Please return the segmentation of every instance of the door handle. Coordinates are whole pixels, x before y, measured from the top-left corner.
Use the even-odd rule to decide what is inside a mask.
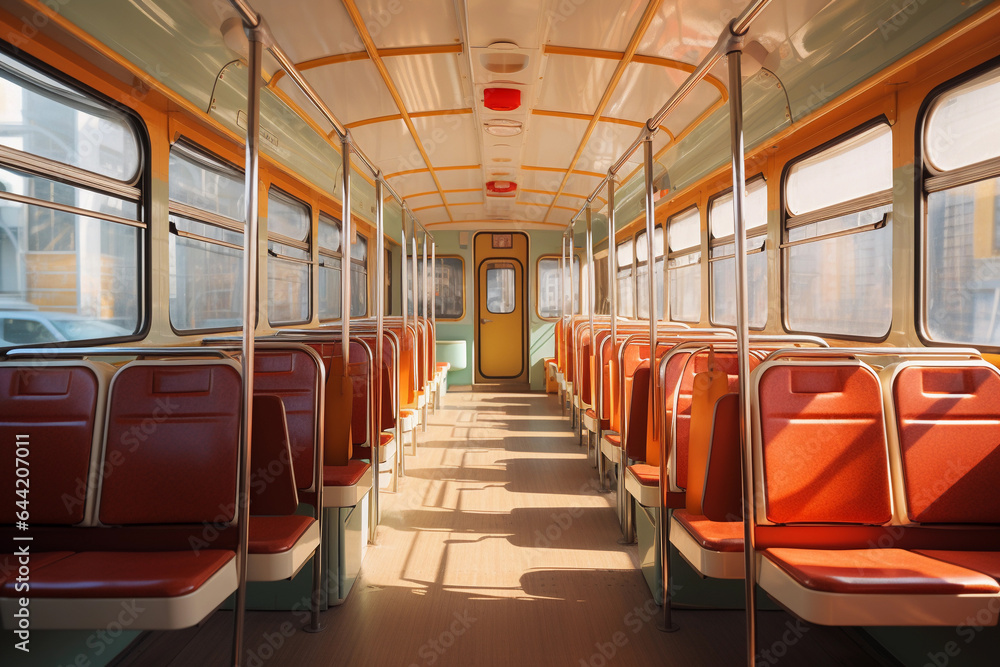
[[[481,318],[480,323],[483,324],[489,323],[493,322],[493,320],[484,318]]]

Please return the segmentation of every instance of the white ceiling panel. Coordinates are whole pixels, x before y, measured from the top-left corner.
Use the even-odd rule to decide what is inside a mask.
[[[680,60],[692,64],[697,64],[713,48],[726,24],[739,8],[729,0],[678,0],[662,4],[640,43],[638,52],[645,55],[652,55]]]
[[[428,172],[421,172],[417,173],[389,177],[388,180],[393,189],[401,196],[405,196],[416,193],[436,191],[436,186],[433,179]]]
[[[536,202],[526,201],[518,201],[516,204],[513,217],[520,220],[537,221],[543,221],[549,210],[549,205]]]
[[[501,2],[494,0],[466,0],[466,5],[469,16],[470,33],[469,38],[473,47],[484,47],[498,41],[509,41],[526,48],[531,48],[540,43],[543,32],[547,25],[547,4],[554,4],[551,0],[547,3],[536,0],[505,0]]]
[[[567,225],[574,215],[575,215],[576,211],[570,211],[559,208],[553,208],[549,214],[546,222],[561,224],[559,225]]]
[[[444,190],[457,190],[482,187],[482,173],[478,165],[476,168],[468,169],[440,170],[436,171],[437,177]]]
[[[479,164],[479,142],[474,130],[473,115],[459,115],[435,116],[413,118],[412,121],[425,150],[434,167]]]
[[[603,176],[595,176],[579,174],[572,174],[567,181],[564,192],[574,193],[585,197],[589,197],[600,182]],[[602,197],[605,193],[600,193]]]
[[[589,121],[545,116],[533,116],[527,134],[523,156],[524,164],[535,166],[566,168],[569,164],[582,139]]]
[[[360,120],[399,113],[398,108],[372,62],[366,59],[325,66],[306,70],[303,74],[342,123],[347,124]],[[287,77],[283,77],[278,84],[284,91],[295,85]],[[343,90],[351,89],[351,95],[344,95]]]
[[[565,175],[565,171],[550,171],[520,170],[519,186],[523,189],[529,189],[556,192],[561,184]]]
[[[457,221],[476,220],[483,220],[486,216],[486,212],[483,204],[456,206],[451,209],[453,219]]]
[[[316,2],[312,0],[253,0],[252,6],[266,21],[276,40],[294,62],[298,63],[329,55],[365,51],[364,46],[347,13],[341,2]]]
[[[578,212],[583,206],[586,200],[581,198],[568,196],[564,194],[559,197],[556,203],[558,207],[571,208]]]
[[[356,0],[356,4],[371,35],[379,49],[434,44],[460,43],[460,33],[453,0]]]
[[[618,159],[639,133],[638,129],[634,127],[617,123],[598,122],[580,158],[574,167],[575,169],[600,173],[606,173],[613,163]]]
[[[418,221],[425,226],[429,224],[449,221],[449,217],[444,207],[440,207],[418,212],[414,214]]]
[[[555,54],[546,55],[544,69],[536,107],[541,109],[593,114],[609,83],[618,61],[609,59]]]
[[[687,73],[677,69],[649,63],[630,63],[608,106],[607,115],[643,122],[657,112],[687,77]],[[708,108],[722,97],[719,88],[707,81],[698,84],[685,99],[665,120],[663,125],[676,135],[684,129]]]
[[[641,18],[647,4],[647,0],[626,0],[622,2],[558,2],[549,10],[548,19],[549,28],[546,43],[583,48],[593,48],[618,51],[624,51]]]
[[[547,207],[553,203],[554,197],[552,194],[542,194],[521,190],[518,199],[518,203],[531,203]]]
[[[419,214],[421,209],[427,209],[430,207],[443,207],[443,202],[441,196],[436,193],[415,197],[407,197],[406,200],[411,210]]]
[[[476,204],[482,205],[484,201],[483,197],[483,193],[481,189],[471,192],[446,192],[446,197],[449,205],[462,205],[475,203]]]
[[[467,108],[472,105],[471,94],[465,92],[459,66],[460,54],[449,53],[447,54],[426,54],[388,57],[383,60],[408,112],[412,113],[446,109]]]
[[[356,143],[368,157],[377,163],[384,173],[393,173],[426,167],[403,120],[396,120],[365,125],[354,128],[350,131]]]

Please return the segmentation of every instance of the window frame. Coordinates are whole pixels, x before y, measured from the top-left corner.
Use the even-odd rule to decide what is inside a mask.
[[[615,259],[615,317],[620,317],[632,320],[637,320],[638,304],[637,305],[636,258],[636,240],[637,234],[632,234],[615,243],[614,248],[613,255]],[[632,305],[631,314],[624,314],[620,313],[621,301],[619,291],[621,287],[620,273],[627,268],[629,272],[629,281],[631,285]],[[622,266],[618,264],[619,248],[626,244],[631,244],[631,259],[630,264],[626,266]]]
[[[265,290],[267,297],[267,313],[268,325],[273,328],[305,325],[311,323],[313,318],[313,275],[316,262],[313,251],[314,239],[314,207],[302,199],[293,195],[273,182],[269,182],[266,194],[268,205],[266,244],[267,284]],[[275,322],[271,318],[272,296],[270,292],[271,264],[272,259],[297,263],[307,266],[308,274],[305,282],[307,293],[307,308],[305,320]],[[306,242],[271,232],[271,217],[270,200],[273,194],[279,199],[285,199],[287,203],[300,205],[306,209],[309,229]],[[303,251],[309,256],[307,260],[271,252],[270,245],[272,241],[282,245],[290,246]],[[260,290],[260,274],[258,270],[258,294]]]
[[[137,303],[137,317],[136,330],[131,334],[122,336],[48,342],[43,346],[53,348],[67,348],[139,341],[143,340],[150,334],[152,321],[152,235],[153,217],[151,139],[144,119],[137,111],[0,38],[0,50],[4,55],[57,81],[82,95],[92,98],[102,105],[119,113],[135,134],[139,150],[137,170],[131,181],[126,182],[43,157],[28,154],[32,161],[52,168],[51,173],[34,167],[29,173],[91,191],[102,192],[101,186],[107,186],[107,193],[120,198],[130,199],[128,191],[137,190],[131,200],[136,203],[137,217],[132,226],[142,230],[136,242],[136,276],[140,283],[136,291]],[[3,351],[21,348],[38,347],[38,343],[0,346]],[[24,165],[3,163],[9,168],[25,172]]]
[[[318,302],[319,292],[319,281],[324,269],[333,269],[323,265],[324,258],[340,260],[340,286],[339,303],[342,312],[343,296],[343,251],[344,247],[343,220],[319,207],[317,216],[316,261],[317,293],[317,306],[316,317],[320,323],[338,322],[342,321],[343,313],[341,312],[340,316],[332,318],[323,318],[321,314],[322,309]],[[333,222],[338,229],[339,246],[337,250],[326,249],[320,242],[320,227],[325,223],[324,218]]]
[[[928,181],[939,177],[944,185],[934,191],[941,191],[1000,176],[1000,157],[947,171],[938,171],[933,168],[926,154],[925,143],[927,124],[933,106],[941,96],[992,70],[1000,70],[1000,57],[994,57],[943,82],[929,91],[922,101],[916,117],[914,141],[914,220],[916,224],[914,260],[915,287],[913,294],[916,336],[924,345],[938,347],[971,347],[993,354],[1000,353],[1000,345],[955,342],[932,339],[927,328],[928,316],[928,291],[927,287],[928,251],[927,233],[928,229]]]
[[[457,254],[443,254],[435,256],[435,262],[444,259],[455,259],[459,260],[461,267],[461,277],[462,299],[461,297],[462,309],[461,316],[456,318],[445,318],[433,313],[435,321],[446,322],[458,322],[465,319],[467,312],[466,285],[466,266],[464,257]],[[433,286],[437,285],[436,275],[432,274]],[[435,311],[437,302],[436,297],[432,297],[435,304]],[[433,287],[428,288],[433,289]]]
[[[173,224],[169,222],[169,215],[175,214],[199,223],[221,228],[245,236],[245,222],[236,226],[231,219],[223,215],[204,210],[185,204],[172,202],[168,196],[168,241],[171,234],[181,237],[228,247],[233,245],[213,239],[206,239],[198,235],[187,234],[176,231]],[[208,166],[229,168],[245,178],[245,171],[235,163],[219,155],[182,133],[168,148],[168,154],[176,146],[180,145],[184,151],[195,159],[205,162]],[[241,330],[243,325],[190,329],[177,328],[170,317],[168,304],[168,323],[172,332],[179,336],[221,333]],[[259,311],[255,316],[255,327],[259,322]],[[237,249],[242,253],[245,249],[245,245]],[[257,291],[259,298],[260,290],[258,284]],[[168,172],[168,191],[169,189],[169,170]]]
[[[541,293],[540,267],[543,260],[554,260],[557,264],[556,272],[560,271],[558,264],[563,256],[556,254],[549,253],[538,256],[535,264],[534,313],[539,320],[547,322],[558,322],[561,316],[549,317],[543,316],[540,311]],[[581,255],[575,254],[572,256],[574,261],[579,263],[580,269],[578,277],[577,294],[582,295],[583,261]],[[572,277],[572,264],[571,262],[570,274]]]
[[[826,338],[874,343],[884,343],[892,333],[895,314],[892,307],[890,289],[890,318],[884,335],[872,337],[851,334],[807,331],[793,329],[789,323],[788,283],[790,274],[786,249],[807,243],[812,243],[882,229],[893,220],[893,210],[884,215],[881,221],[860,227],[822,235],[800,241],[788,242],[788,235],[792,229],[888,204],[894,205],[893,189],[878,192],[799,215],[792,215],[789,211],[786,195],[787,189],[787,178],[791,168],[797,163],[882,125],[888,128],[892,139],[892,125],[884,114],[880,114],[813,148],[786,161],[781,170],[779,186],[780,241],[777,250],[779,254],[781,326],[786,333],[818,336]],[[883,200],[888,191],[888,201]],[[789,220],[793,221],[789,227]]]
[[[371,253],[371,239],[368,235],[361,232],[356,226],[352,225],[352,232],[356,238],[365,239],[365,256],[364,260],[355,259],[352,254],[349,259],[348,268],[352,270],[355,264],[363,268],[365,277],[365,308],[363,313],[356,315],[349,312],[348,317],[354,319],[360,319],[368,317],[371,311],[371,293],[370,274],[368,264]],[[345,243],[342,238],[342,256]],[[354,286],[353,276],[352,272],[351,286]],[[353,306],[353,299],[348,305]],[[357,241],[351,243],[352,248]],[[343,288],[343,273],[342,275],[342,290]],[[343,234],[343,226],[341,230]]]
[[[651,314],[656,315],[656,308],[647,304],[647,316],[642,316],[639,311],[639,299],[640,291],[638,285],[638,273],[640,267],[645,267],[648,263],[648,256],[639,257],[638,248],[638,239],[646,234],[646,229],[642,228],[633,236],[633,280],[635,288],[634,303],[635,318],[641,321],[649,321]],[[654,224],[653,240],[648,242],[655,243],[656,232],[660,230],[662,243],[661,252],[657,256],[655,248],[653,265],[647,274],[650,281],[655,280],[656,264],[662,261],[664,274],[663,289],[663,317],[659,317],[657,321],[664,319],[666,312],[666,302],[668,298],[666,286],[666,275],[668,260],[668,251],[666,222]]]
[[[664,222],[665,268],[666,285],[664,297],[666,321],[672,322],[697,323],[701,322],[704,317],[702,307],[705,295],[701,294],[698,320],[686,320],[678,318],[671,308],[669,290],[671,282],[669,273],[672,269],[669,264],[671,259],[682,257],[700,252],[702,256],[697,264],[700,268],[701,273],[699,277],[700,285],[704,287],[704,255],[702,229],[701,225],[704,221],[699,204],[696,202],[669,215]],[[670,250],[669,235],[670,226],[672,221],[687,216],[692,210],[697,212],[699,224],[699,242],[691,247],[676,251]],[[693,263],[685,266],[695,265]]]
[[[712,269],[712,264],[718,261],[736,257],[735,248],[733,253],[713,258],[712,252],[717,247],[729,244],[735,243],[735,233],[718,239],[713,237],[711,225],[712,221],[712,207],[717,200],[733,193],[733,186],[710,196],[707,202],[708,242],[708,278],[709,322],[712,326],[721,327],[734,326],[729,324],[719,324],[716,320],[715,310],[714,287],[715,278]],[[764,238],[760,248],[747,251],[746,256],[762,253],[766,255],[768,247],[768,225],[766,221],[764,225],[747,234],[746,238],[748,243],[751,239]],[[764,182],[765,194],[767,194],[768,182],[764,172],[760,172],[745,180],[746,189],[756,182]],[[770,298],[768,298],[768,308],[765,314],[765,324],[760,327],[749,326],[749,330],[758,331],[766,330],[770,312]],[[765,274],[769,284],[770,272],[770,262]],[[770,288],[768,284],[768,296],[770,296]],[[747,315],[749,321],[749,311]]]

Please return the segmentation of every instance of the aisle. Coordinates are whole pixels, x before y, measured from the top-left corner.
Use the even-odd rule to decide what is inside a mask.
[[[553,397],[540,394],[500,394],[452,390],[421,439],[417,457],[407,457],[407,474],[398,494],[383,493],[384,512],[377,545],[369,550],[361,577],[346,604],[324,613],[325,633],[313,635],[294,629],[286,637],[272,634],[293,617],[287,612],[252,612],[247,619],[247,644],[259,659],[247,667],[324,665],[399,666],[541,665],[546,667],[620,665],[738,665],[743,661],[743,612],[678,611],[682,632],[666,635],[655,629],[655,607],[637,566],[637,548],[619,546],[613,495],[598,493],[594,472]],[[188,644],[177,654],[182,635],[174,635],[170,658],[149,649],[122,662],[145,666],[226,665],[232,615],[217,612],[202,629],[183,635]],[[873,665],[840,630],[812,627],[789,645],[782,665]],[[790,616],[774,612],[762,615],[762,641],[780,641]],[[269,649],[280,638],[280,648]]]

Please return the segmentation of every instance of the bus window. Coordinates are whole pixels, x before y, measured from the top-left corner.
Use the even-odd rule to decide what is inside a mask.
[[[537,284],[536,307],[538,316],[543,319],[557,319],[560,315],[559,293],[560,289],[560,256],[545,256],[539,259],[537,266]],[[574,299],[573,304],[574,313],[580,313],[580,257],[574,257],[573,266]]]
[[[711,320],[714,325],[736,326],[735,255],[733,193],[729,191],[712,199],[709,208],[709,227],[712,239],[710,252]],[[764,329],[767,319],[768,292],[766,240],[767,206],[767,187],[764,178],[756,178],[747,185],[745,204],[745,220],[747,239],[747,269],[749,302],[748,325],[755,329]]]
[[[0,52],[0,143],[5,149],[0,157],[0,294],[0,347],[68,341],[126,338],[140,331],[146,225],[142,216],[140,180],[141,148],[137,131],[126,115],[87,93],[67,85],[7,55]]]
[[[183,143],[178,143],[171,147],[169,162],[170,222],[170,320],[174,330],[189,331],[239,328],[242,322],[242,279],[243,231],[245,222],[244,179],[239,171],[215,158]]]
[[[310,320],[311,279],[310,275],[311,261],[310,235],[311,231],[311,216],[309,208],[304,204],[271,187],[268,197],[267,221],[268,229],[268,321],[273,325],[306,323]]]
[[[629,239],[616,246],[616,259],[617,271],[616,276],[617,298],[616,315],[629,318],[635,317],[635,285],[633,277],[634,253],[634,239]]]
[[[926,211],[923,233],[923,334],[932,341],[1000,346],[1000,164],[1000,69],[994,69],[943,92],[930,107],[925,121],[923,189],[926,196]]]
[[[319,256],[319,317],[321,321],[338,320],[341,315],[342,284],[341,279],[342,264],[341,235],[342,229],[340,220],[320,212],[318,234]]]
[[[647,234],[644,230],[636,236],[636,305],[638,318],[649,319],[648,294],[649,287],[648,278],[648,247],[646,241]],[[655,302],[655,318],[659,321],[663,316],[663,287],[664,283],[663,276],[664,236],[662,226],[657,226],[654,230],[654,270]]]
[[[667,223],[668,257],[670,319],[675,321],[698,322],[701,318],[701,248],[700,215],[698,207],[692,207],[670,218]]]
[[[892,273],[891,269],[892,157],[891,131],[887,124],[881,122],[872,127],[856,132],[815,153],[798,159],[788,168],[784,182],[785,207],[783,257],[786,279],[785,300],[786,326],[793,331],[874,339],[887,336],[891,323]]]
[[[351,308],[350,317],[365,317],[368,312],[368,295],[369,287],[368,282],[367,259],[368,240],[365,236],[358,234],[355,242],[351,244]]]

